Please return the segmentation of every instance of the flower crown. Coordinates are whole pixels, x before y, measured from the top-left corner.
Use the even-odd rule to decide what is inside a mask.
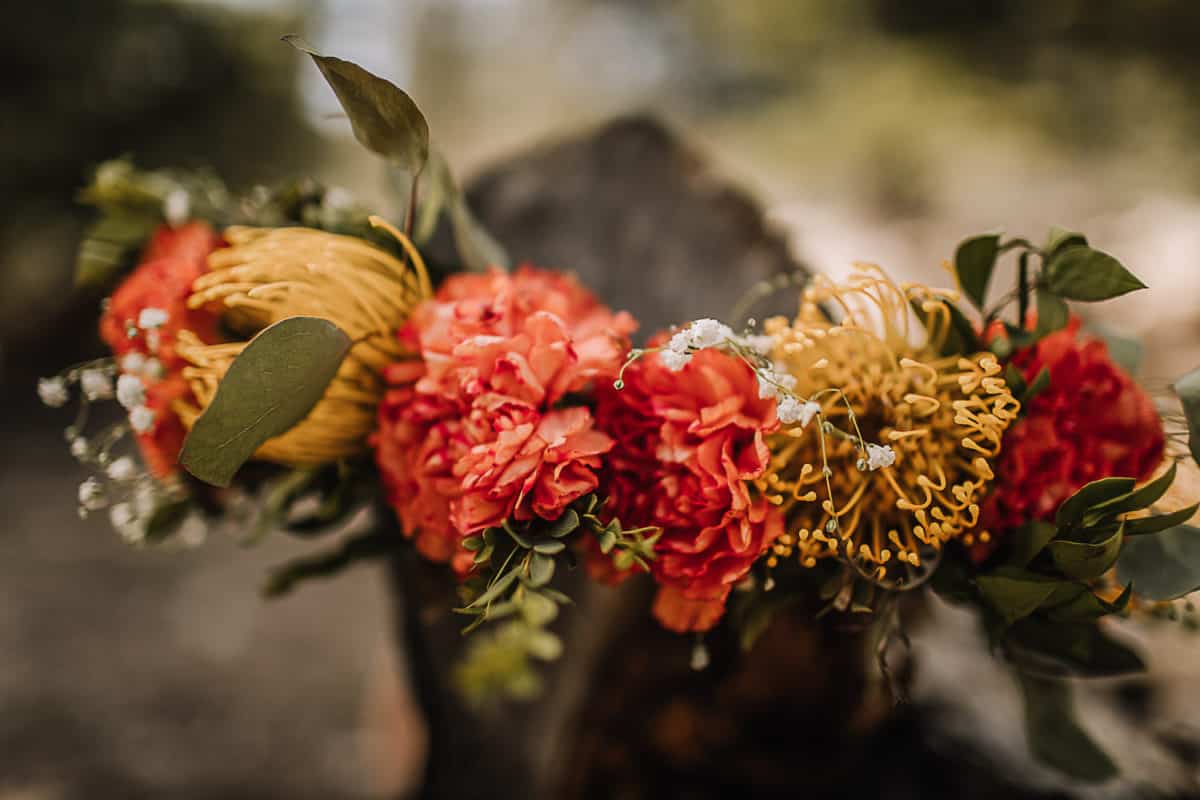
[[[474,700],[536,692],[535,662],[556,659],[564,646],[551,625],[571,600],[557,588],[556,573],[582,561],[590,577],[609,584],[647,574],[657,589],[651,613],[669,630],[696,635],[693,666],[705,667],[704,634],[719,625],[737,626],[747,649],[794,597],[819,597],[821,610],[877,626],[884,674],[889,640],[901,636],[897,597],[926,589],[977,612],[998,652],[1027,684],[1050,675],[1126,673],[1142,668],[1141,657],[1109,634],[1105,616],[1176,612],[1174,602],[1200,587],[1200,532],[1189,525],[1198,509],[1169,492],[1200,418],[1200,372],[1175,383],[1181,411],[1160,410],[1067,305],[1102,301],[1145,287],[1125,267],[1076,233],[1055,229],[1042,246],[992,233],[966,239],[947,266],[958,286],[954,290],[896,283],[879,266],[861,265],[841,284],[819,276],[802,289],[795,318],[690,320],[633,347],[636,320],[606,307],[572,275],[525,265],[510,271],[503,251],[472,218],[411,97],[381,77],[288,39],[313,59],[341,101],[358,139],[412,179],[406,223],[398,229],[340,193],[304,181],[235,198],[203,174],[140,171],[124,160],[102,165],[84,196],[103,214],[80,249],[80,280],[115,285],[100,317],[100,333],[112,354],[39,382],[41,400],[58,408],[78,396],[79,416],[66,432],[72,455],[97,470],[78,490],[81,515],[106,509],[115,529],[131,544],[200,543],[208,526],[227,520],[252,539],[279,528],[304,536],[343,531],[346,521],[376,501],[389,507],[402,533],[345,534],[327,554],[280,566],[265,584],[270,596],[354,562],[411,546],[457,581],[466,631],[483,626],[456,672],[461,690]],[[423,255],[440,215],[453,229],[464,271],[430,270]],[[1104,778],[1115,769],[1103,752],[1084,769],[1036,741],[1034,751],[1077,777]],[[111,398],[125,409],[120,421],[96,431],[87,428],[90,405]],[[989,306],[994,268],[1003,259],[1015,260],[1016,287]],[[133,234],[106,224],[117,217],[142,223]],[[1099,752],[1067,716],[1055,722]]]

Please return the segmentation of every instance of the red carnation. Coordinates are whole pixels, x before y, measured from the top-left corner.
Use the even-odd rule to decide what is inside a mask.
[[[187,302],[194,280],[207,270],[207,256],[220,245],[220,238],[207,223],[196,221],[175,229],[163,226],[157,230],[145,249],[142,260],[113,293],[100,320],[100,334],[118,359],[122,372],[136,375],[145,387],[145,407],[154,413],[149,429],[137,432],[139,446],[150,473],[162,478],[173,473],[186,431],[172,407],[173,403],[189,398],[190,391],[179,373],[183,365],[175,352],[175,340],[181,330],[189,330],[205,342],[218,342],[218,316],[210,311],[188,309]],[[163,312],[164,322],[150,329],[139,329],[142,313],[148,309]]]
[[[657,353],[646,356],[626,370],[624,388],[598,387],[597,418],[600,426],[618,442],[605,460],[602,492],[610,501],[608,508],[626,526],[654,525],[663,530],[651,568],[661,587],[653,611],[663,625],[678,632],[710,629],[722,615],[730,588],[743,578],[783,529],[782,517],[763,497],[751,495],[748,482],[763,475],[770,457],[764,437],[778,428],[774,400],[759,398],[756,376],[745,363],[723,352],[711,349],[698,352],[680,372],[665,368]]]
[[[1025,406],[1023,418],[1006,432],[999,461],[994,467],[997,476],[993,491],[984,503],[982,527],[1000,533],[1034,519],[1051,520],[1060,504],[1086,483],[1109,477],[1132,477],[1140,481],[1149,478],[1163,458],[1165,440],[1162,423],[1149,396],[1111,360],[1103,340],[1079,338],[1080,321],[1073,317],[1067,327],[1014,354],[1011,361],[1031,383],[1044,367],[1049,370],[1050,384]]]
[[[373,441],[384,484],[406,534],[426,557],[443,562],[459,554],[456,567],[469,565],[460,548],[461,538],[509,519],[558,518],[568,504],[596,489],[601,456],[612,447],[612,439],[594,428],[591,412],[584,406],[565,403],[568,394],[614,379],[635,323],[627,313],[613,314],[570,276],[523,266],[511,275],[496,271],[483,275],[457,275],[446,280],[435,298],[420,305],[399,334],[422,358],[390,365],[384,376],[392,386],[380,407],[380,428]]]

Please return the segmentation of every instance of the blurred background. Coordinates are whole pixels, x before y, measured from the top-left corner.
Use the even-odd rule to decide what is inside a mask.
[[[186,554],[128,550],[101,521],[75,518],[75,486],[82,477],[58,435],[67,420],[35,403],[35,378],[102,351],[93,329],[100,297],[72,291],[73,252],[89,215],[74,195],[98,161],[128,152],[143,166],[211,166],[235,188],[303,173],[349,189],[383,210],[395,209],[378,162],[356,145],[316,69],[277,39],[299,31],[322,50],[355,61],[409,90],[427,116],[435,139],[463,177],[541,142],[586,130],[617,114],[652,109],[726,174],[757,196],[804,262],[838,275],[855,260],[878,261],[903,280],[937,280],[958,239],[995,227],[1039,241],[1051,223],[1085,231],[1094,244],[1117,255],[1153,288],[1105,306],[1106,324],[1147,344],[1141,377],[1156,387],[1200,362],[1200,47],[1200,5],[1188,0],[752,0],[51,0],[12,7],[0,32],[0,364],[0,437],[0,799],[127,797],[378,797],[405,784],[421,755],[421,735],[404,700],[379,702],[391,689],[388,598],[381,576],[366,568],[265,606],[255,592],[264,568],[292,554],[295,544],[274,540],[245,553],[221,536]],[[1200,639],[1184,636],[1166,658],[1182,686],[1200,660]]]

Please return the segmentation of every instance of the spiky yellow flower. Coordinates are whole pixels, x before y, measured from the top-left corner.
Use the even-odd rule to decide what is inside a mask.
[[[209,257],[209,271],[194,282],[189,308],[220,307],[223,325],[248,339],[263,328],[291,316],[317,316],[337,324],[355,343],[320,402],[304,420],[286,433],[263,444],[255,458],[295,466],[313,466],[365,451],[369,432],[375,427],[375,408],[384,391],[383,367],[406,354],[395,334],[415,306],[432,293],[422,259],[405,236],[375,217],[371,222],[395,236],[408,253],[412,266],[363,240],[306,228],[268,229],[233,227],[223,233],[230,246],[216,251]],[[189,427],[214,397],[220,380],[247,342],[208,344],[184,330],[177,341],[176,352],[190,364],[182,372],[199,407],[182,401],[174,408]]]
[[[770,319],[764,329],[775,341],[773,354],[778,366],[796,378],[795,395],[821,405],[814,424],[787,428],[770,442],[773,455],[769,470],[757,485],[783,511],[788,525],[767,563],[793,557],[810,568],[821,557],[837,557],[856,567],[861,574],[889,587],[912,584],[925,574],[944,543],[955,538],[967,543],[988,538],[989,532],[978,530],[979,504],[993,476],[990,462],[999,453],[1002,434],[1020,409],[1000,375],[1001,367],[990,353],[942,357],[942,349],[951,330],[950,293],[916,286],[897,287],[877,266],[861,265],[844,286],[819,279],[805,291],[796,320]],[[895,464],[876,469],[885,446],[890,446]],[[913,306],[921,309],[927,328],[909,322]],[[841,318],[831,323],[826,310]]]

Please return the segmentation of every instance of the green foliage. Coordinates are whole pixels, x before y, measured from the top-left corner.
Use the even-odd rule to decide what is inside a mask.
[[[299,537],[311,537],[333,531],[364,505],[374,484],[368,464],[363,462],[339,462],[318,467],[287,469],[269,479],[258,493],[260,503],[251,534],[243,543],[254,544],[275,530],[281,530]]]
[[[965,239],[957,248],[954,261],[957,278],[964,293],[978,309],[983,309],[988,287],[999,253],[1000,234],[985,234]]]
[[[1200,464],[1200,368],[1185,375],[1175,382],[1174,388],[1181,401],[1189,433],[1189,447],[1193,460]]]
[[[396,548],[396,538],[386,531],[373,531],[368,533],[346,539],[333,549],[314,555],[298,558],[273,569],[262,589],[262,595],[273,598],[281,596],[291,591],[297,584],[307,580],[332,576],[352,564],[385,556]]]
[[[214,398],[189,432],[180,455],[180,464],[198,479],[217,486],[228,486],[238,469],[266,441],[285,432],[304,419],[321,398],[352,344],[351,339],[332,322],[314,317],[292,317],[273,324],[255,336],[235,359],[222,379]]]
[[[1069,320],[1069,308],[1066,302],[1047,287],[1042,286],[1036,290],[1037,321],[1035,332],[1038,338],[1043,337],[1066,326]]]
[[[1139,595],[1154,600],[1171,600],[1200,589],[1200,529],[1187,525],[1181,525],[1130,539],[1126,545],[1117,566],[1119,580],[1132,582]],[[1187,511],[1196,511],[1193,506]]]
[[[1080,781],[1090,783],[1103,782],[1118,775],[1118,769],[1111,759],[1088,735],[1079,725],[1075,716],[1070,684],[1063,681],[1038,677],[1018,672],[1017,677],[1024,701],[1026,737],[1031,751],[1037,760]]]
[[[1074,246],[1087,246],[1088,242],[1085,236],[1077,232],[1062,228],[1054,225],[1049,232],[1046,243],[1042,250],[1047,258],[1052,258],[1066,248]]]
[[[1144,283],[1130,272],[1115,258],[1108,254],[1084,245],[1072,245],[1060,249],[1047,259],[1044,275],[1046,286],[1057,295],[1067,299],[1090,302],[1106,300],[1146,287]]]
[[[337,97],[349,120],[355,137],[363,146],[414,175],[420,174],[428,158],[430,139],[427,122],[410,96],[390,82],[371,73],[354,63],[319,53],[299,36],[287,35],[281,39],[298,50],[310,56]]]

